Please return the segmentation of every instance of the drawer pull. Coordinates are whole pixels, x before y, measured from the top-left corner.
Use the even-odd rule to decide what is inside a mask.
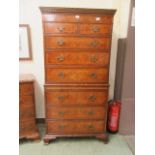
[[[64,61],[64,56],[60,55],[62,56],[58,56],[57,59],[57,61],[61,61],[59,62]]]
[[[92,125],[88,125],[87,128],[89,129],[93,129],[95,127]]]
[[[61,111],[60,110],[59,115],[64,116],[65,112]]]
[[[96,78],[96,73],[91,73],[89,76],[92,78]]]
[[[66,98],[63,96],[58,96],[58,100],[61,101],[62,101]]]
[[[59,129],[63,130],[65,127],[64,125],[59,125]]]
[[[96,100],[96,96],[90,96],[88,99],[91,101],[95,101]]]
[[[76,20],[77,19],[80,19],[80,16],[79,15],[75,15]]]
[[[90,58],[91,62],[95,62],[99,59],[95,56],[93,56]]]
[[[57,43],[57,45],[61,46],[64,45],[64,40],[58,40]]]
[[[94,112],[92,111],[88,111],[87,114],[90,115],[94,115]]]
[[[93,41],[89,43],[89,45],[94,47],[97,46],[98,43],[95,41]]]
[[[100,30],[100,28],[96,26],[93,26],[92,29],[93,32],[99,32]]]
[[[59,32],[63,32],[65,28],[64,26],[59,26],[61,27],[57,27],[57,29]]]
[[[64,78],[65,74],[62,72],[61,72],[57,75],[61,78]]]

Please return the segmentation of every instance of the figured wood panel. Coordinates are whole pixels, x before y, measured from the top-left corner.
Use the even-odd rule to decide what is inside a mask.
[[[89,15],[76,13],[75,14],[55,13],[46,13],[48,14],[44,14],[42,15],[43,21],[58,22],[80,22],[84,23],[82,22],[87,23],[87,22],[90,23],[102,23],[111,24],[113,20],[113,16],[109,15],[93,14],[92,15],[88,14]]]
[[[61,34],[65,33],[66,34],[75,34],[77,31],[77,24],[69,23],[51,23],[47,22],[49,23],[44,23],[44,32],[46,33]]]
[[[82,83],[103,83],[108,82],[108,69],[106,68],[89,68],[85,69],[81,68],[76,69],[72,68],[73,69],[67,68],[46,68],[46,82],[59,83],[63,82],[68,83],[72,82],[77,83],[75,82]]]
[[[103,38],[99,38],[95,37],[97,38],[81,37],[54,37],[46,36],[44,37],[45,43],[45,48],[48,49],[59,49],[72,48],[72,49],[76,48],[93,49],[103,49],[108,50],[110,49],[110,45],[111,39],[107,37],[108,38],[102,37]]]
[[[102,106],[106,104],[107,103],[108,95],[108,89],[102,90],[98,90],[94,91],[93,89],[91,90],[89,90],[85,89],[85,91],[79,90],[65,90],[62,88],[58,90],[46,90],[46,95],[45,93],[46,101],[46,105],[57,106],[75,106],[79,105],[87,106],[102,105]]]
[[[61,65],[99,65],[108,66],[109,64],[109,60],[110,54],[109,52],[103,53],[105,52],[96,52],[92,53],[88,52],[71,52],[73,51],[67,52],[63,52],[63,50],[52,51],[46,52],[45,53],[45,57],[47,66],[48,65],[56,65],[54,64]]]
[[[47,121],[47,132],[53,134],[51,133],[64,134],[80,134],[97,133],[103,133],[104,131],[105,126],[105,122],[103,121],[94,121],[88,120],[90,121]]]
[[[33,89],[33,82],[23,82],[25,83],[20,83],[19,87],[19,91],[20,95],[32,95],[34,90]]]
[[[78,107],[60,107],[62,108],[56,107],[47,107],[47,117],[45,118],[50,119],[92,119],[90,120],[95,119],[104,119],[105,117],[105,108],[103,107],[82,107],[84,108]]]

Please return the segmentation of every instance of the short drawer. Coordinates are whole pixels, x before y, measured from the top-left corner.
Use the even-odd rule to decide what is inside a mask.
[[[56,83],[104,83],[108,82],[108,68],[79,68],[71,68],[73,69],[67,68],[46,68],[46,82]]]
[[[105,130],[105,122],[103,121],[47,121],[47,131],[50,135],[50,133],[61,134],[88,134],[103,133]]]
[[[25,120],[30,120],[35,118],[35,114],[34,105],[20,105],[19,108],[19,119],[25,121],[23,120],[27,121]]]
[[[90,23],[100,23],[111,24],[113,21],[113,16],[111,15],[103,15],[99,14],[101,15],[97,14],[96,15],[94,14],[95,15],[89,14],[80,14],[76,13],[78,14],[74,13],[76,14],[55,13],[57,14],[53,13],[46,13],[48,14],[43,14],[42,17],[44,22],[48,21],[52,22],[56,21],[54,22],[75,22]]]
[[[46,111],[47,113],[47,117],[45,118],[50,119],[74,119],[72,120],[77,119],[103,119],[101,120],[105,119],[105,108],[103,107],[60,107],[62,108],[56,107],[47,107]]]
[[[37,130],[35,123],[35,120],[30,120],[28,121],[19,121],[19,130],[20,134],[27,132],[31,132]]]
[[[77,52],[68,52],[61,50],[53,51],[45,52],[45,57],[47,66],[48,65],[66,65],[98,65],[107,66],[109,65],[109,61],[110,53],[108,52],[81,52],[83,51]]]
[[[104,24],[80,24],[80,29],[79,27],[80,31],[80,34],[84,34],[91,35],[89,34],[96,35],[111,35],[112,31],[112,25]]]
[[[77,32],[77,24],[69,23],[71,24],[67,23],[51,23],[47,22],[49,23],[44,23],[44,33],[48,33],[59,34],[73,34]]]
[[[45,36],[45,48],[48,49],[70,49],[68,48],[72,49],[74,48],[81,49],[81,48],[88,49],[100,49],[109,50],[110,48],[110,44],[111,40],[110,37],[91,38],[87,37],[57,37]]]
[[[101,88],[103,89],[95,88],[91,88],[89,89],[85,88],[81,89],[77,88],[66,88],[60,87],[57,89],[52,87],[52,86],[49,88],[45,87],[45,93],[46,105],[53,106],[74,106],[78,105],[85,106],[102,106],[106,105],[108,98],[108,89],[107,87]]]
[[[25,105],[34,104],[34,96],[32,95],[20,95],[19,98],[19,104],[21,105]]]
[[[29,82],[27,83],[20,83],[19,86],[19,91],[20,95],[28,95],[33,94],[33,90],[34,92],[33,87],[33,82]]]

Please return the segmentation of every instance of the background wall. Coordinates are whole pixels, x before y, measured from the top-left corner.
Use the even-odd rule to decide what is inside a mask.
[[[19,3],[20,9],[20,14],[19,21],[20,19],[20,24],[28,24],[30,25],[31,33],[32,45],[33,61],[29,61],[25,62],[20,61],[19,70],[20,73],[33,73],[36,78],[35,96],[36,98],[36,108],[37,118],[41,118],[45,116],[44,111],[44,91],[43,87],[44,83],[44,68],[43,47],[43,35],[42,28],[41,13],[39,9],[40,6],[64,7],[83,8],[100,8],[117,9],[114,20],[113,32],[112,43],[111,54],[110,75],[110,91],[109,98],[113,98],[114,91],[115,73],[115,69],[117,50],[117,44],[118,38],[125,38],[127,35],[128,22],[129,12],[130,0],[75,0],[24,0],[20,0],[20,5]]]

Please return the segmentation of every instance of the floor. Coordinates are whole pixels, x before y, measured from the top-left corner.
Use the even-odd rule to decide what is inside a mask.
[[[103,142],[98,140],[94,138],[61,138],[57,139],[53,142],[52,142],[48,145],[44,145],[43,141],[35,142],[24,140],[20,141],[19,150],[19,154],[22,155],[70,155],[133,155],[134,153],[134,137],[132,136],[124,136],[117,134],[113,135],[110,135],[110,140],[108,144],[104,144]],[[43,125],[39,125],[39,128],[42,138],[45,132],[44,127]]]

